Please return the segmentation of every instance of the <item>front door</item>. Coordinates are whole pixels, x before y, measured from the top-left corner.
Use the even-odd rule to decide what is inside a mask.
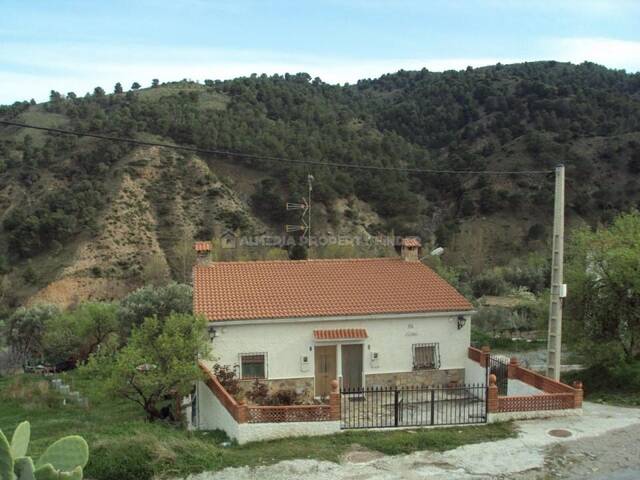
[[[337,378],[336,345],[329,346],[315,346],[315,396],[327,396],[331,391],[331,381]]]
[[[352,344],[350,345],[342,345],[342,366],[343,388],[346,389],[362,389],[363,358],[363,344]]]

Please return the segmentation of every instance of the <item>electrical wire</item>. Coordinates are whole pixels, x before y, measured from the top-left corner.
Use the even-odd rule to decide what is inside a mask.
[[[554,170],[456,170],[413,168],[351,164],[313,160],[306,160],[266,155],[237,152],[221,149],[207,149],[195,147],[176,145],[165,143],[153,142],[93,133],[88,133],[49,127],[45,127],[10,121],[0,119],[0,124],[43,131],[51,133],[81,137],[87,137],[114,142],[127,143],[142,146],[157,147],[190,152],[267,161],[271,162],[290,163],[317,166],[384,171],[392,171],[412,173],[441,174],[504,175],[522,175],[551,174]]]

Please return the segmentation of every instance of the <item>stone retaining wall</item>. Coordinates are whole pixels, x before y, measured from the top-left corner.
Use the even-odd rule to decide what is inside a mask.
[[[462,367],[458,369],[424,370],[419,370],[408,372],[366,374],[365,379],[367,388],[375,387],[406,386],[439,385],[447,385],[453,383],[462,385],[465,381],[465,371]]]

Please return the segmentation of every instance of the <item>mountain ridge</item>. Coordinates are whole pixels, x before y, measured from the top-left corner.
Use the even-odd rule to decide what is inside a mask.
[[[175,253],[181,241],[212,238],[215,224],[245,233],[277,232],[296,219],[284,211],[284,201],[297,201],[306,191],[306,174],[314,174],[314,224],[318,232],[417,234],[429,245],[445,245],[449,264],[465,265],[475,272],[546,247],[552,204],[552,178],[541,176],[433,175],[334,169],[322,166],[279,165],[256,159],[245,160],[165,151],[4,127],[0,131],[0,270],[19,286],[6,304],[16,305],[40,291],[34,300],[50,300],[46,286],[70,278],[85,278],[106,285],[97,292],[64,299],[68,303],[105,296],[111,281],[124,291],[142,283],[146,266],[157,262],[178,281],[187,279]],[[456,170],[551,170],[557,162],[567,165],[567,218],[569,226],[605,222],[617,212],[638,206],[640,195],[640,75],[611,70],[591,64],[572,65],[555,62],[538,62],[452,72],[402,71],[352,85],[332,86],[304,74],[246,77],[227,81],[175,82],[123,93],[106,94],[101,87],[83,98],[53,92],[47,104],[18,103],[0,108],[0,118],[68,129],[266,155],[333,161],[344,164]],[[87,249],[103,245],[103,260]]]

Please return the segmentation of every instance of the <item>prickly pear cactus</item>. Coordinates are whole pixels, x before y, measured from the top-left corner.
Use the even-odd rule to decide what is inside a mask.
[[[18,480],[35,480],[35,467],[33,462],[30,457],[22,457],[15,460],[14,468],[14,472]]]
[[[30,422],[22,422],[15,430],[10,444],[0,430],[0,480],[83,480],[83,467],[88,463],[88,445],[82,437],[76,436],[70,436],[62,438],[50,445],[34,466],[32,458],[26,456],[30,437]]]
[[[79,436],[69,436],[58,440],[51,445],[46,450],[36,463],[36,469],[47,464],[51,464],[54,469],[64,472],[69,472],[73,470],[77,467],[84,467],[88,461],[88,446],[85,440]]]
[[[15,459],[26,456],[27,451],[30,438],[30,425],[28,421],[24,421],[19,424],[15,430],[12,437],[11,445],[11,449],[14,460]]]
[[[0,430],[0,480],[14,480],[14,460],[12,455],[11,448],[4,434]]]

